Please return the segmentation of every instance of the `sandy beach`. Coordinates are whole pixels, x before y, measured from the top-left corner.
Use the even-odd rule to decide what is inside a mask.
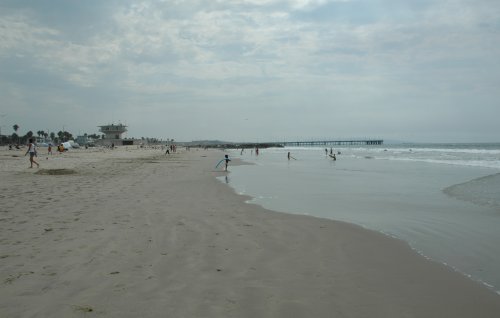
[[[223,152],[214,150],[185,150],[166,156],[162,150],[120,147],[114,150],[82,149],[46,156],[43,147],[39,152],[40,168],[29,169],[28,157],[24,157],[25,150],[10,150],[0,147],[0,317],[322,317],[500,317],[500,296],[483,286],[442,265],[423,258],[402,242],[354,225],[317,218],[273,212],[245,202],[247,198],[236,193],[215,178],[225,173],[214,171],[214,164],[223,157]]]

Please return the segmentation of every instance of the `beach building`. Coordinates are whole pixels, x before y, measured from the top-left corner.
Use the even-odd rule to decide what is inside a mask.
[[[54,145],[55,144],[52,139],[45,137],[37,137],[33,136],[32,138],[34,138],[37,145],[41,145],[42,146],[50,144]]]
[[[120,123],[121,124],[111,124],[99,126],[99,131],[103,133],[104,135],[103,139],[98,140],[97,143],[101,145],[109,146],[113,144],[116,146],[121,145],[132,145],[136,144],[134,139],[123,139],[123,135],[127,130],[127,126]]]
[[[87,144],[91,143],[90,138],[87,137],[89,136],[83,135],[79,135],[81,136],[77,136],[75,141],[79,144],[84,146],[85,145],[89,145]]]
[[[96,142],[94,138],[92,138],[87,135],[79,135],[81,136],[77,136],[75,140],[76,142],[77,143],[82,146],[91,146],[95,145]]]
[[[97,126],[100,128],[100,132],[104,133],[104,135],[105,135],[103,139],[112,140],[120,140],[122,139],[122,135],[127,131],[126,126],[122,124],[114,125],[115,124],[111,124],[109,125]]]

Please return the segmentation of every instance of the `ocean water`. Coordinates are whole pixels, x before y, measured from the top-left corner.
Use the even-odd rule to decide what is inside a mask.
[[[498,292],[500,288],[500,194],[500,144],[451,144],[435,145],[414,144],[410,145],[398,145],[334,147],[333,151],[338,155],[336,161],[325,155],[325,147],[300,147],[261,149],[258,156],[251,150],[229,152],[231,157],[240,158],[254,165],[230,166],[230,174],[219,179],[229,184],[238,193],[252,197],[251,202],[272,210],[350,222],[406,241],[411,247],[424,256],[437,262],[443,263]],[[292,156],[291,161],[287,160],[288,151]]]

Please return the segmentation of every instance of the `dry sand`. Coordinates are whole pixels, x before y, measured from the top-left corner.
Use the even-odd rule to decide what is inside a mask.
[[[418,255],[402,242],[349,224],[310,217],[271,212],[257,206],[243,203],[245,199],[214,178],[213,164],[223,155],[220,151],[193,150],[165,156],[161,150],[139,150],[133,147],[114,150],[74,150],[61,155],[40,156],[41,169],[29,169],[28,157],[23,157],[25,151],[8,151],[4,146],[0,152],[0,317],[358,317],[500,317],[500,297],[483,286]]]

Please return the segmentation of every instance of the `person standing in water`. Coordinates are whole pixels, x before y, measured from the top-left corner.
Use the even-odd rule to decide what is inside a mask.
[[[229,160],[230,161],[231,161],[226,153],[224,160],[225,160],[225,171],[227,171],[228,167]]]
[[[287,156],[288,160],[292,159],[291,158],[291,155],[289,151]]]
[[[29,143],[27,153],[26,151],[25,157],[29,152],[30,156],[30,164],[31,164],[30,168],[33,168],[33,163],[35,163],[39,168],[39,163],[37,163],[34,159],[35,156],[37,156],[36,147],[34,143],[33,144],[33,139],[29,139]]]

